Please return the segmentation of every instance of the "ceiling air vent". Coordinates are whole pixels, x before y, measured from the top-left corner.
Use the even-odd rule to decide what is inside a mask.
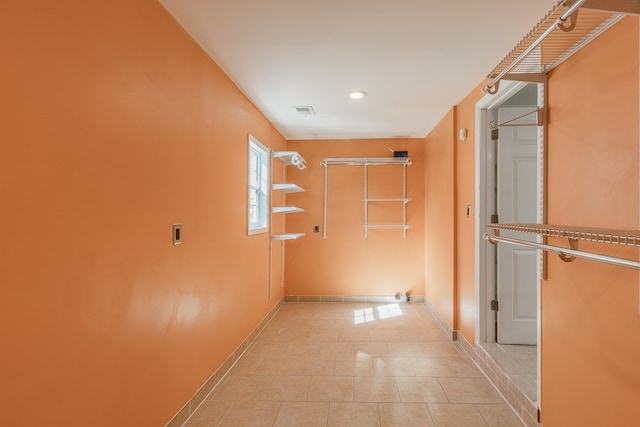
[[[315,113],[312,107],[310,106],[295,106],[295,111],[304,116],[315,115]]]

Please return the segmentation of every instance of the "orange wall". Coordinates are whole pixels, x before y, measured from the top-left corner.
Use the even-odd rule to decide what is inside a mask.
[[[0,301],[0,416],[6,425],[156,426],[167,422],[231,353],[284,294],[311,295],[389,295],[399,291],[424,292],[443,318],[469,341],[474,341],[473,272],[473,221],[464,215],[475,191],[473,167],[473,106],[481,94],[476,90],[449,112],[425,140],[295,141],[287,142],[154,0],[118,0],[101,4],[73,0],[58,5],[50,2],[13,2],[0,13],[0,51],[5,59],[0,70],[0,134],[5,162],[0,170],[0,196],[3,201],[2,297]],[[639,225],[638,19],[628,17],[551,73],[549,83],[550,121],[549,127],[548,212],[550,223],[637,229]],[[578,260],[569,265],[549,256],[548,280],[542,283],[542,419],[545,426],[586,425],[624,425],[635,416],[635,406],[640,399],[640,322],[637,272]],[[300,151],[310,164],[306,172],[288,169],[288,179],[306,188],[306,193],[288,195],[288,201],[307,210],[287,217],[287,230],[307,232],[306,238],[286,243],[286,290],[275,285],[273,298],[268,297],[268,236],[246,237],[246,133],[252,133],[266,145]],[[387,148],[410,151],[414,165],[408,168],[408,222],[414,226],[403,240],[400,231],[372,231],[364,241],[362,227],[362,172],[356,167],[332,167],[327,238],[312,233],[312,224],[322,224],[322,157],[388,156]],[[391,192],[398,177],[392,172],[372,176],[372,191]],[[581,244],[582,248],[636,259],[638,250]],[[183,223],[184,245],[172,247],[169,234],[173,222]],[[455,136],[460,126],[469,129],[467,142],[459,142]],[[273,279],[279,283],[279,251],[275,251]],[[376,211],[387,221],[388,211]]]
[[[172,19],[155,0],[118,0],[107,2],[69,1],[63,2],[38,1],[5,3],[0,19],[2,63],[0,70],[0,137],[4,162],[0,172],[1,222],[4,226],[0,266],[3,276],[0,303],[0,415],[3,425],[159,426],[165,424],[223,362],[283,295],[280,288],[268,299],[268,236],[246,237],[246,146],[249,131],[267,145],[282,149],[286,141]],[[173,222],[182,222],[184,245],[173,247],[169,238]]]
[[[458,129],[467,128],[467,137],[464,142],[456,138],[456,210],[455,214],[456,222],[456,291],[457,329],[469,343],[475,343],[476,305],[475,282],[475,220],[477,209],[475,202],[476,185],[475,180],[475,149],[476,145],[475,112],[475,105],[483,96],[480,85],[465,98],[456,108],[456,119],[455,134],[458,135]],[[470,218],[466,215],[467,204],[471,207]]]
[[[296,183],[305,189],[305,193],[295,193],[287,196],[287,203],[305,208],[305,213],[289,214],[286,219],[287,231],[304,232],[307,237],[286,243],[285,293],[289,295],[393,295],[397,292],[411,291],[415,295],[424,295],[423,248],[423,176],[423,139],[378,139],[364,140],[288,141],[288,149],[300,152],[307,162],[308,168],[301,172],[294,168],[287,171],[288,181]],[[364,167],[360,166],[329,166],[329,186],[327,218],[327,239],[323,241],[322,230],[323,225],[324,169],[320,164],[325,157],[390,157],[389,148],[408,151],[413,163],[407,167],[407,197],[412,198],[407,207],[407,221],[412,227],[404,240],[401,230],[370,230],[368,239],[364,239],[363,220]],[[402,166],[388,166],[369,166],[369,197],[402,197]],[[387,205],[371,204],[369,210],[369,223],[401,223],[402,215],[401,204],[396,202]],[[320,233],[312,233],[314,224],[320,225]]]
[[[471,92],[441,120],[426,138],[425,159],[425,266],[426,298],[439,314],[453,329],[459,331],[469,343],[475,343],[475,210],[475,104],[483,96],[480,85]],[[467,137],[463,142],[457,137],[460,128],[467,128]],[[466,217],[467,204],[471,209],[471,218]]]
[[[553,71],[549,79],[549,118],[548,211],[549,223],[557,224],[628,229],[639,229],[639,89],[638,18],[626,18]],[[640,333],[639,276],[633,271],[580,260],[567,264],[550,255],[547,280],[542,283],[542,421],[545,426],[600,425],[626,425],[636,418],[637,403],[640,399],[640,342],[636,338]],[[475,216],[474,126],[475,103],[483,96],[479,86],[448,113],[426,138],[425,159],[425,263],[426,297],[444,319],[471,343],[475,342],[474,222],[465,216],[466,204],[470,205]],[[580,249],[637,259],[637,249],[580,243]],[[457,140],[457,131],[467,127],[469,137],[463,142]],[[559,240],[550,244],[567,245]]]
[[[638,172],[639,145],[638,72],[638,18],[627,18],[601,36],[549,75],[549,169],[548,214],[550,223],[638,230],[639,204]],[[550,255],[547,280],[542,285],[542,421],[545,426],[596,425],[631,425],[638,419],[637,405],[640,399],[640,321],[637,272],[582,260],[567,264]],[[638,250],[580,243],[580,249],[637,259]],[[555,240],[552,244],[567,244]]]
[[[424,176],[425,186],[425,233],[424,237],[425,253],[424,266],[426,298],[452,329],[456,329],[454,312],[455,308],[455,200],[455,137],[454,133],[455,121],[455,109],[451,109],[448,113],[427,136],[425,146],[425,172]]]

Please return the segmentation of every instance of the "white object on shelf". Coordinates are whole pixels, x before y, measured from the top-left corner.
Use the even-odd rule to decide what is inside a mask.
[[[280,234],[275,234],[271,236],[272,241],[273,240],[295,240],[304,236],[306,234],[304,233],[284,233]]]
[[[286,165],[291,165],[296,166],[299,170],[303,170],[307,167],[305,160],[298,152],[292,151],[277,151],[273,153],[273,157],[281,159]]]
[[[275,191],[281,191],[284,193],[289,193],[304,192],[303,188],[295,184],[287,183],[284,183],[280,184],[273,184],[272,186],[272,190]]]
[[[304,209],[293,206],[275,206],[273,207],[272,208],[272,213],[276,214],[277,213],[289,213],[304,212]]]

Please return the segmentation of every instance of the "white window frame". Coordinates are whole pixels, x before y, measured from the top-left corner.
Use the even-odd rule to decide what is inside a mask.
[[[270,149],[261,143],[250,134],[248,138],[247,185],[247,231],[248,235],[254,235],[269,232],[270,207],[270,176],[271,174]]]

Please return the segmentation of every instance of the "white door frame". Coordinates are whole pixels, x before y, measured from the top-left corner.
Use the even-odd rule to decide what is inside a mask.
[[[495,267],[487,263],[489,243],[484,240],[483,235],[486,229],[486,224],[490,223],[490,216],[493,212],[494,198],[493,190],[487,191],[487,183],[494,180],[495,170],[488,168],[488,164],[492,164],[494,154],[488,150],[489,122],[488,110],[496,108],[510,98],[529,83],[523,82],[501,81],[500,89],[496,95],[487,94],[476,103],[475,112],[476,135],[475,166],[476,191],[475,198],[476,209],[475,222],[476,231],[475,240],[475,289],[476,313],[475,332],[476,342],[495,342],[495,313],[490,310],[490,305],[495,274]],[[539,141],[538,178],[540,189],[544,184],[544,149],[540,141],[544,141],[543,129],[538,132]],[[537,287],[537,340],[540,345],[541,326],[541,314],[540,281],[542,269],[540,265],[540,255],[539,260]],[[538,344],[538,382],[538,405],[540,405],[540,360],[541,346]],[[538,85],[538,104],[546,95],[544,91],[544,85]],[[538,200],[538,218],[542,220],[542,200]],[[543,192],[539,192],[544,197]]]

